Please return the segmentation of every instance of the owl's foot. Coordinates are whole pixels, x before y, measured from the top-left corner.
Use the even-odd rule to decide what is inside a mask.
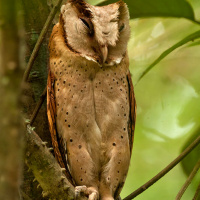
[[[83,199],[83,197],[86,197],[85,200],[86,198],[87,200],[87,196],[89,200],[98,200],[99,198],[99,194],[97,190],[95,188],[91,187],[87,188],[86,186],[79,186],[75,187],[75,198],[76,200]]]
[[[111,196],[107,196],[109,197],[102,197],[101,200],[113,200],[115,199]]]
[[[89,187],[88,190],[89,196],[89,200],[98,200],[99,198],[99,192],[93,187]]]

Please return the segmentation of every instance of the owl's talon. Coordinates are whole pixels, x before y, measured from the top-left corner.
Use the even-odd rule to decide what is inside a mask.
[[[76,200],[81,199],[83,199],[83,197],[88,197],[89,200],[97,200],[99,199],[99,195],[96,189],[92,187],[88,188],[85,186],[79,186],[75,187],[75,198]]]
[[[87,187],[83,185],[84,186],[76,186],[75,189],[75,200],[81,199],[81,197],[88,195],[87,191]]]
[[[89,199],[90,200],[98,200],[99,198],[99,194],[97,190],[95,188],[91,187],[89,189],[88,187]]]
[[[89,196],[89,200],[98,200],[98,192],[92,192]]]

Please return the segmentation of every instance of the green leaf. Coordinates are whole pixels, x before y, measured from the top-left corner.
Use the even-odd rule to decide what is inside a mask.
[[[194,14],[194,12],[190,4],[185,0],[124,0],[127,4],[129,8],[130,14],[130,18],[134,18],[153,17],[178,17],[185,18],[190,20],[195,21]],[[99,5],[101,6],[106,5],[117,2],[116,0],[108,0],[98,4]]]
[[[171,47],[162,53],[152,64],[148,67],[147,68],[139,77],[137,83],[149,72],[152,68],[162,60],[168,55],[176,49],[185,44],[191,41],[195,41],[193,40],[200,38],[200,31],[196,31],[198,32],[193,33],[190,35],[189,35]]]

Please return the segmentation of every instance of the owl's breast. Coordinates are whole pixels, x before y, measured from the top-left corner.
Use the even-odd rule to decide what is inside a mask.
[[[64,58],[61,57],[57,58],[52,58],[50,61],[50,68],[55,76],[55,88],[56,104],[57,116],[56,120],[58,133],[65,137],[66,142],[69,142],[73,136],[74,140],[79,140],[81,135],[87,143],[89,151],[92,153],[94,149],[96,151],[100,150],[102,142],[105,140],[105,135],[109,135],[114,138],[116,134],[121,134],[121,132],[127,132],[128,115],[129,111],[128,94],[128,84],[126,79],[127,67],[124,63],[121,66],[117,65],[110,67],[104,67],[100,68],[98,64],[94,62],[86,60],[85,58],[79,57],[79,59],[73,59],[73,57]]]
[[[128,96],[129,94],[127,78],[127,66],[124,66],[124,62],[120,65],[116,65],[112,67],[108,68],[102,68],[96,75],[94,83],[94,94],[96,121],[101,131],[103,138],[113,137],[118,137],[117,135],[127,134],[127,126],[129,118],[129,101]]]

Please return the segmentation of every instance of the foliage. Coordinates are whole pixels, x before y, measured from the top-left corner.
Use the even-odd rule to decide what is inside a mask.
[[[129,0],[124,1],[126,2],[129,8],[130,13],[130,17],[131,19],[135,18],[154,17],[179,17],[188,19],[193,21],[196,22],[193,10],[191,6],[187,1],[183,0],[161,0],[163,1],[157,0],[150,0],[152,1],[146,0],[139,0],[137,1]],[[101,6],[116,2],[115,0],[108,0],[98,4],[99,5]]]

